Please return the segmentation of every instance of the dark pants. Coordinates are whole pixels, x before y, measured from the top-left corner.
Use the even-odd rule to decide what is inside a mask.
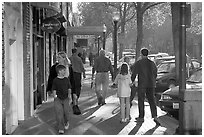
[[[72,93],[71,91],[72,97],[72,101],[73,99],[73,94],[76,94],[78,98],[79,98],[81,90],[81,75],[83,74],[75,72],[74,72],[72,68],[73,67],[69,67],[70,75],[70,81],[72,88]]]
[[[148,100],[150,106],[152,117],[153,118],[157,116],[157,110],[155,100],[154,92],[155,88],[139,88],[138,91],[138,102],[139,112],[139,116],[140,118],[144,118],[144,112],[145,114],[144,109],[144,107],[145,93]]]
[[[132,107],[132,102],[135,96],[138,89],[138,86],[137,88],[134,84],[131,88],[131,93],[130,100],[130,104]]]
[[[64,130],[65,123],[67,123],[69,115],[69,109],[68,105],[69,107],[69,102],[68,98],[64,100],[58,99],[60,98],[55,98],[54,101],[55,115],[56,113],[57,124],[58,130]]]
[[[77,95],[77,98],[79,98],[81,90],[81,76],[82,74],[81,73],[73,72],[73,74],[71,78],[70,79],[71,84],[72,88],[72,97],[74,93],[75,94]]]

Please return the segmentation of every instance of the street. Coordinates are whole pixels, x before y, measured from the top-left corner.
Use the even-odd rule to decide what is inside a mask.
[[[130,111],[131,119],[129,123],[120,124],[120,115],[119,100],[116,95],[117,89],[109,88],[106,100],[106,104],[102,106],[98,106],[96,96],[94,90],[95,89],[91,89],[91,67],[86,66],[86,77],[84,80],[83,78],[81,95],[79,101],[79,107],[83,113],[80,115],[74,115],[70,107],[70,125],[69,129],[65,131],[65,135],[171,135],[175,134],[176,129],[178,126],[178,121],[167,114],[159,108],[157,106],[159,120],[161,124],[160,126],[157,126],[151,118],[151,114],[149,104],[145,101],[145,121],[142,123],[137,123],[134,118],[139,116],[138,115],[137,96],[133,101],[133,105]],[[57,135],[58,133],[56,129],[56,124],[54,111],[53,104],[53,98],[49,98],[47,102],[43,103],[36,111],[33,117],[27,120],[22,122],[13,133],[13,135]]]

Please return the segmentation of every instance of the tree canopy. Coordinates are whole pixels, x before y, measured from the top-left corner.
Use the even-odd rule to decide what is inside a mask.
[[[172,30],[172,21],[171,8],[170,3],[165,2],[161,3],[149,2],[91,2],[85,3],[87,2],[81,2],[78,7],[79,7],[80,16],[82,21],[82,25],[86,26],[101,25],[106,24],[108,32],[107,33],[111,38],[113,30],[112,16],[112,12],[116,10],[120,12],[121,16],[118,27],[119,27],[118,31],[124,33],[125,36],[123,48],[135,48],[136,45],[137,50],[144,46],[150,48],[152,52],[171,52],[173,55],[173,49],[174,49],[173,45]],[[191,27],[187,29],[188,38],[194,39],[195,37],[200,37],[202,33],[202,4],[198,2],[193,2],[195,3],[191,3]],[[196,38],[198,41],[202,41],[200,38]],[[121,28],[123,24],[124,28]],[[121,19],[126,18],[123,20]]]

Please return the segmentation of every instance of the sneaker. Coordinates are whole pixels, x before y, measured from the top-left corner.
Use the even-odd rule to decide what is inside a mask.
[[[65,130],[68,130],[69,126],[69,122],[68,121],[65,125]]]
[[[105,105],[107,103],[103,102],[102,103],[101,105]]]
[[[120,123],[125,123],[126,121],[126,119],[121,119]]]
[[[128,122],[131,120],[129,118],[125,118],[125,121]]]
[[[99,106],[102,105],[102,97],[99,97],[98,100],[98,104]]]
[[[59,134],[64,134],[64,130],[59,130]]]
[[[135,118],[137,122],[144,122],[144,118],[136,117],[138,118]]]
[[[156,125],[161,125],[158,119],[159,118],[154,118],[154,123],[155,121]]]

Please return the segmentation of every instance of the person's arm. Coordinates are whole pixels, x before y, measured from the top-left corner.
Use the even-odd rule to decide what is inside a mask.
[[[49,74],[47,87],[46,90],[47,92],[51,92],[52,88],[53,79],[57,76],[56,70],[55,67],[56,69],[56,64],[51,67],[49,72],[51,72]]]
[[[80,58],[80,66],[82,70],[83,78],[86,78],[85,70],[82,60]]]
[[[153,68],[153,72],[156,79],[157,76],[157,68],[154,62],[152,62]]]
[[[96,58],[95,57],[94,61],[92,74],[94,74],[96,70],[97,64]]]
[[[112,77],[112,81],[114,81],[114,74],[113,67],[111,63],[110,59],[108,59],[109,61],[109,67],[108,65],[109,69],[110,72]]]
[[[56,98],[57,97],[56,92],[56,90],[53,90],[53,97]]]
[[[131,76],[128,74],[129,75],[128,80],[129,86],[132,87],[133,86],[133,82],[131,80]]]
[[[56,88],[56,79],[53,80],[52,89],[54,99],[56,96],[57,98],[56,91],[57,93]]]
[[[71,89],[68,89],[68,97],[69,103],[70,105],[72,101],[71,94]]]
[[[118,74],[113,82],[113,86],[114,85],[118,84],[118,75],[120,74]]]
[[[137,74],[137,63],[136,61],[132,67],[132,73],[131,78],[132,82],[134,82]]]

